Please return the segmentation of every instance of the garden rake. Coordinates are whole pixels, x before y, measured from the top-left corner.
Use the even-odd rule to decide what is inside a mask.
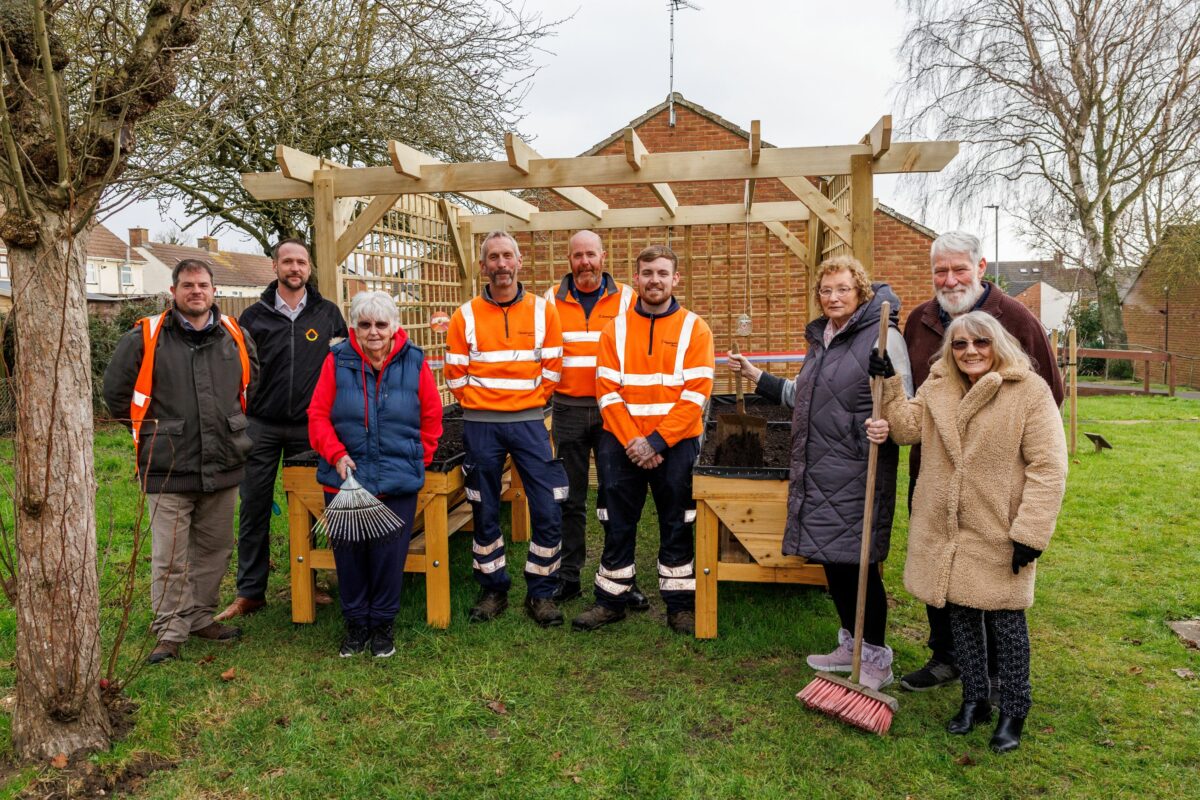
[[[368,491],[354,478],[353,471],[348,469],[346,478],[337,494],[327,505],[324,515],[314,526],[314,534],[323,529],[331,545],[363,543],[386,539],[400,531],[403,522],[394,512]]]
[[[871,443],[869,448],[855,624],[852,669],[849,679],[827,672],[821,672],[797,695],[797,699],[810,708],[864,730],[882,735],[889,729],[898,705],[896,700],[859,683],[865,618],[867,571],[869,567],[873,521],[875,485],[878,456],[878,445]],[[878,350],[882,355],[886,350],[891,304],[884,300],[881,310]],[[882,377],[871,380],[872,402],[872,419],[878,419],[881,413]]]

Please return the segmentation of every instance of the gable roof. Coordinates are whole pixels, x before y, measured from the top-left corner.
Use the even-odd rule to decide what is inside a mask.
[[[91,233],[87,249],[87,256],[93,258],[100,258],[124,261],[128,255],[130,262],[143,262],[147,261],[136,249],[130,248],[110,230],[102,224],[96,224]]]
[[[1007,283],[1007,294],[1015,297],[1036,283],[1043,282],[1061,292],[1072,292],[1077,291],[1094,294],[1094,282],[1087,270],[1066,268],[1059,260],[1004,261],[988,264],[988,274],[994,274],[997,270]]]
[[[196,258],[207,262],[212,266],[214,283],[218,286],[265,286],[276,278],[270,257],[251,254],[225,251],[212,252],[204,248],[153,242],[147,242],[141,246],[169,269],[173,269],[178,262],[186,258]]]
[[[697,114],[745,139],[749,140],[751,133],[698,104],[688,100],[679,92],[674,92],[673,97],[675,105],[688,109]],[[596,155],[606,147],[622,138],[627,127],[637,128],[655,116],[668,108],[668,100],[664,100],[587,150],[579,155],[584,156]],[[776,147],[765,140],[761,142],[763,147]]]

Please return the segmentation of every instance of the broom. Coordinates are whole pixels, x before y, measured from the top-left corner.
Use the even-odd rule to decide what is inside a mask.
[[[864,730],[882,735],[887,732],[898,707],[897,700],[859,683],[865,618],[866,586],[872,536],[875,483],[879,446],[871,442],[869,450],[854,636],[852,671],[849,679],[829,672],[820,672],[796,697],[809,708]],[[886,351],[890,304],[884,300],[881,309],[878,350],[881,355]],[[883,378],[875,378],[871,380],[872,402],[872,420],[880,417]]]
[[[353,544],[384,539],[399,532],[403,522],[394,512],[368,491],[355,479],[352,470],[347,469],[347,476],[339,491],[326,507],[323,518],[318,520],[313,529],[316,534],[323,529],[331,545],[342,544]]]

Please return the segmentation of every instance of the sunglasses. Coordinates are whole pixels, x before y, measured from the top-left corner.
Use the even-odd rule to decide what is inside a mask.
[[[951,342],[951,346],[954,351],[961,352],[967,349],[968,344],[973,344],[976,350],[990,348],[992,344],[992,339],[987,337],[979,337],[970,340],[962,339],[956,339]]]
[[[372,327],[378,330],[386,330],[390,327],[390,323],[386,321],[377,321],[361,320],[357,322],[357,328],[368,332]]]

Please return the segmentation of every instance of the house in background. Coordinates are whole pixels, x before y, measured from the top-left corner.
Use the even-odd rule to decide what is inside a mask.
[[[1166,351],[1175,355],[1176,380],[1180,385],[1200,386],[1200,226],[1174,226],[1168,230],[1155,254],[1144,264],[1124,297],[1122,313],[1130,348]],[[1157,381],[1164,380],[1160,365],[1151,365],[1151,379]],[[1137,377],[1143,377],[1144,363],[1134,361]]]
[[[213,267],[217,297],[257,298],[275,277],[271,259],[267,256],[219,250],[218,240],[213,237],[200,237],[196,247],[150,241],[148,229],[131,227],[128,232],[131,247],[146,258],[145,283],[147,293],[167,293],[171,285],[171,272],[177,263],[186,258],[201,258]]]
[[[1090,302],[1096,295],[1094,282],[1090,273],[1085,270],[1065,266],[1059,254],[1054,260],[1028,261],[1010,261],[988,264],[987,277],[994,281],[997,273],[1006,292],[1024,305],[1040,320],[1047,331],[1068,328],[1068,315],[1080,302]]]

